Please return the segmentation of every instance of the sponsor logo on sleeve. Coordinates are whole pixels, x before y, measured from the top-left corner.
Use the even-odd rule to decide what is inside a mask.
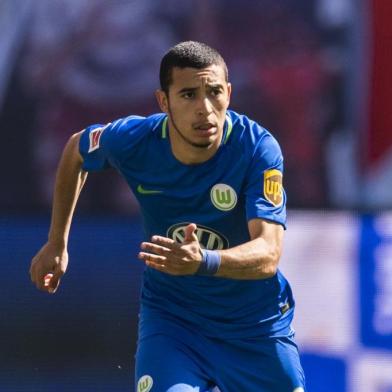
[[[100,147],[100,142],[101,136],[103,132],[111,123],[110,123],[106,125],[107,126],[97,128],[91,131],[89,135],[89,148],[88,153],[90,153],[96,150]]]
[[[275,206],[279,206],[282,204],[283,200],[282,174],[279,170],[274,169],[270,170],[266,170],[264,173],[264,183],[263,185],[265,198]]]

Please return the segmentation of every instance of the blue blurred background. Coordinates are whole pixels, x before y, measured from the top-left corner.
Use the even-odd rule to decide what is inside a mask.
[[[55,171],[64,142],[73,133],[93,123],[104,123],[129,114],[147,115],[158,110],[153,93],[158,86],[159,61],[169,47],[184,39],[200,40],[218,49],[226,60],[233,89],[232,108],[259,121],[277,137],[285,154],[285,187],[288,194],[289,220],[281,269],[291,280],[297,300],[296,331],[311,392],[392,392],[392,164],[392,52],[391,1],[385,0],[154,0],[0,0],[0,163],[2,184],[0,196],[0,391],[44,392],[49,391],[133,391],[133,361],[142,266],[135,257],[143,234],[137,204],[118,175],[111,171],[90,175],[80,200],[70,240],[70,267],[58,293],[52,297],[36,291],[28,279],[29,262],[46,238]]]

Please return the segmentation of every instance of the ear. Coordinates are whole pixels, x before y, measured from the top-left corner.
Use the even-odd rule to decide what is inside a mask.
[[[159,89],[155,91],[155,95],[159,106],[162,112],[167,113],[169,112],[168,98],[166,94],[163,90]]]
[[[232,90],[232,86],[231,83],[227,83],[228,95],[228,105],[230,102]]]

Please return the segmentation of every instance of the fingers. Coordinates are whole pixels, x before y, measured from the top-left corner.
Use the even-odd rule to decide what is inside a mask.
[[[62,277],[64,273],[59,264],[56,264],[52,267],[46,266],[42,263],[42,259],[39,257],[35,257],[32,261],[30,269],[30,274],[31,280],[35,285],[38,289],[50,293],[54,293],[57,289],[59,285],[61,276]],[[55,256],[54,260],[58,263],[59,260]]]
[[[62,277],[63,273],[61,272],[53,272],[47,273],[41,272],[36,274],[34,280],[32,279],[33,283],[36,285],[37,289],[50,293],[55,293],[58,287],[60,282],[60,278]]]
[[[170,272],[165,264],[160,264],[155,262],[149,261],[145,263],[149,266],[147,267],[149,267],[165,273],[172,274],[172,272]]]
[[[50,274],[46,274],[44,278],[44,286],[47,287],[48,287],[53,276],[53,274],[49,273]]]
[[[48,282],[47,287],[49,293],[55,293],[60,283],[60,280],[64,273],[60,270],[59,269],[53,274],[49,274],[45,276],[51,276]]]
[[[37,284],[39,281],[40,272],[39,263],[39,258],[35,257],[34,257],[31,264],[30,271],[30,277],[32,282],[37,285]],[[43,275],[42,276],[43,278]],[[38,289],[38,286],[37,287]]]
[[[37,289],[48,292],[51,292],[50,288],[51,282],[53,278],[53,273],[49,273],[39,272],[40,273],[36,273],[36,276],[34,281],[33,282],[37,288]]]
[[[193,274],[197,269],[200,263],[198,259],[200,256],[198,240],[195,232],[197,228],[196,224],[191,223],[186,227],[184,241],[179,243],[169,238],[157,235],[152,236],[151,242],[145,242],[141,243],[141,251],[138,256],[140,260],[144,261],[147,266],[172,275],[186,275]]]
[[[168,265],[168,259],[165,257],[151,254],[142,252],[140,252],[138,256],[138,258],[144,261],[147,266],[154,269],[167,274],[176,275],[181,275],[181,271],[178,271],[175,266],[174,266],[169,263]]]
[[[171,249],[177,245],[177,243],[173,240],[169,238],[155,235],[151,239],[152,242],[158,245]]]
[[[139,252],[138,257],[140,260],[144,261],[147,266],[158,270],[164,272],[168,272],[167,267],[165,263],[168,259],[165,257],[152,254],[143,252]]]
[[[185,235],[184,242],[189,242],[198,241],[198,239],[195,232],[197,228],[196,224],[192,223],[185,227]]]
[[[44,287],[48,293],[53,293],[56,291],[60,281],[59,276],[55,277],[55,275],[51,273],[49,273],[44,276]]]
[[[140,259],[144,261],[147,265],[150,263],[154,263],[163,265],[166,261],[167,259],[166,257],[152,254],[143,252],[139,252],[138,257]]]
[[[29,272],[31,281],[34,283],[35,283],[35,266],[34,259],[33,259],[31,264]]]
[[[160,255],[164,255],[166,256],[171,250],[170,248],[152,243],[147,242],[143,242],[141,245],[141,249],[147,251],[147,252],[151,252]]]
[[[169,238],[158,236],[153,236],[151,240],[156,243],[146,242],[141,243],[141,247],[142,251],[139,253],[138,258],[144,261],[147,266],[169,273],[169,267],[168,263],[171,258],[175,255],[179,245],[174,241]],[[170,269],[174,268],[173,267],[170,262]],[[156,244],[159,243],[160,245]]]
[[[32,264],[30,270],[31,281],[34,283],[37,288],[37,289],[47,291],[47,284],[49,283],[48,274],[47,272],[42,271],[42,270],[39,266],[38,259],[33,259]]]

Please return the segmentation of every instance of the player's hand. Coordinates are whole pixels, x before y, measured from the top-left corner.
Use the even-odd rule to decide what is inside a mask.
[[[141,245],[141,251],[138,256],[148,266],[157,270],[173,275],[193,275],[197,271],[202,260],[201,248],[195,233],[197,226],[192,223],[185,228],[185,237],[183,243],[178,243],[170,238],[159,236],[153,236],[150,242],[143,242]]]
[[[31,279],[38,289],[50,293],[55,293],[60,283],[60,280],[66,271],[68,263],[68,256],[67,249],[62,247],[58,247],[48,242],[40,250],[32,260],[30,270]]]

